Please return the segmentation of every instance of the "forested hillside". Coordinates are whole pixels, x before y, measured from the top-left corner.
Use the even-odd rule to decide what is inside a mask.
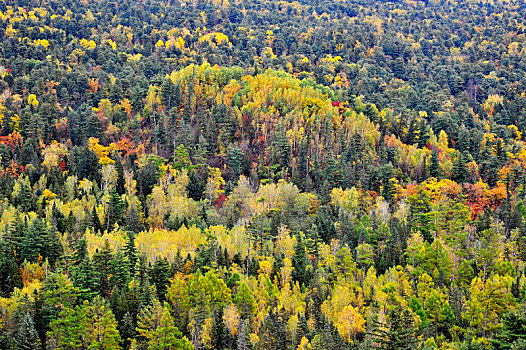
[[[327,0],[236,0],[3,0],[0,11],[0,350],[142,349],[332,350],[337,349],[526,349],[526,2],[519,0],[427,0],[423,1]]]

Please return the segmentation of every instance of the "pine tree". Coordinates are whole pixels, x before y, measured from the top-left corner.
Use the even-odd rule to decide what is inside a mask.
[[[503,326],[501,331],[494,337],[496,338],[490,341],[493,346],[493,349],[498,350],[505,350],[524,349],[526,345],[526,315],[523,310],[514,310],[506,314],[502,319]]]
[[[187,338],[182,336],[181,332],[175,327],[173,318],[170,313],[168,304],[161,305],[158,300],[154,300],[152,304],[141,311],[137,318],[137,331],[145,340],[145,344],[149,350],[165,350],[169,349],[178,350],[188,350],[193,349],[192,345]]]
[[[125,210],[124,206],[125,206],[117,192],[113,190],[110,196],[110,202],[108,206],[106,217],[106,230],[109,232],[112,227],[117,223],[122,222],[123,216]]]
[[[459,152],[456,160],[453,166],[453,170],[454,180],[458,183],[463,183],[466,181],[468,172],[464,156],[463,154]]]
[[[169,262],[165,259],[160,259],[156,260],[149,274],[150,278],[150,283],[156,286],[157,297],[160,301],[164,301],[165,297],[166,289],[169,284],[169,280],[172,276],[171,275]]]
[[[173,160],[174,168],[178,170],[185,169],[186,169],[191,165],[191,161],[188,153],[184,145],[180,144],[175,150],[174,155],[174,162]]]
[[[34,324],[33,319],[29,313],[25,313],[20,322],[17,326],[17,331],[15,335],[15,339],[16,345],[18,350],[35,350],[40,348],[40,340]]]
[[[190,170],[189,179],[189,183],[187,187],[188,195],[188,196],[196,201],[198,201],[202,198],[204,190],[204,187],[202,183],[197,175],[197,171],[195,169],[191,169],[193,170]]]
[[[93,256],[92,261],[93,261],[94,281],[94,289],[96,289],[99,295],[105,297],[109,297],[112,289],[110,278],[114,274],[113,267],[111,263],[113,259],[113,253],[108,241],[105,241],[105,244],[102,249],[96,251]]]
[[[90,321],[89,338],[91,339],[91,343],[88,349],[99,350],[116,350],[120,349],[119,343],[121,342],[121,338],[117,329],[117,323],[113,314],[106,301],[98,295],[87,309],[89,313]]]
[[[73,254],[72,259],[73,266],[71,269],[71,278],[74,284],[79,290],[81,299],[86,300],[91,300],[95,294],[92,288],[94,282],[93,277],[93,267],[87,251],[87,243],[85,239],[82,239],[78,242],[76,250]]]
[[[128,238],[124,247],[124,252],[129,264],[130,275],[133,276],[135,275],[136,265],[138,261],[138,254],[137,249],[135,245],[135,233],[132,231],[128,231],[127,234],[127,238]]]
[[[248,329],[248,323],[246,320],[242,319],[239,322],[238,328],[237,349],[238,350],[249,350],[250,348],[250,342],[248,334],[249,330]]]
[[[388,350],[416,349],[417,337],[417,329],[415,328],[413,318],[410,311],[401,307],[399,307],[389,312],[389,320],[388,324],[384,324],[373,319],[373,323],[374,325],[369,335],[372,337],[373,342],[377,344],[377,348]]]

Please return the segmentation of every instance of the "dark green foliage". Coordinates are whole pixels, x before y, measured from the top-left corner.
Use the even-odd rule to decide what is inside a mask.
[[[71,278],[76,288],[78,288],[81,298],[87,300],[91,300],[96,293],[93,288],[95,283],[93,265],[88,255],[87,247],[87,243],[85,239],[81,239],[78,243],[77,247],[72,257],[72,264],[74,265],[71,269]]]
[[[413,325],[414,321],[410,311],[399,307],[389,312],[389,321],[387,324],[383,324],[373,319],[373,323],[374,325],[369,335],[374,343],[381,349],[391,350],[408,349],[416,349],[418,340],[416,339],[418,332]]]
[[[35,219],[27,229],[23,238],[20,243],[20,257],[22,261],[26,260],[32,262],[36,262],[43,259],[47,259],[53,265],[60,257],[63,249],[57,232],[52,228],[48,228],[41,219]]]
[[[197,171],[192,169],[189,173],[189,183],[187,188],[188,196],[193,199],[197,201],[201,199],[203,195],[204,190],[204,186],[197,174]]]
[[[454,180],[459,183],[462,183],[466,181],[467,177],[467,169],[466,162],[462,153],[459,152],[456,160],[453,166],[453,170]]]
[[[110,201],[107,210],[106,215],[107,219],[105,229],[109,232],[113,227],[117,223],[123,223],[123,216],[125,209],[125,205],[122,201],[119,195],[116,191],[112,191],[110,195]]]
[[[156,286],[157,296],[160,301],[164,301],[165,297],[166,289],[169,284],[169,280],[172,276],[171,270],[169,262],[165,259],[157,259],[151,268],[151,271],[149,272],[150,278],[150,283]]]
[[[506,314],[503,318],[503,329],[496,335],[496,339],[492,340],[493,349],[500,350],[512,350],[524,348],[526,345],[526,316],[522,310],[515,311],[512,311]]]

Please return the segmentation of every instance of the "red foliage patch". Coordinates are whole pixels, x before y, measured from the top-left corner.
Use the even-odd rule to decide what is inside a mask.
[[[219,194],[218,198],[216,199],[215,206],[216,209],[219,209],[223,207],[224,203],[227,199],[228,197],[222,194]]]

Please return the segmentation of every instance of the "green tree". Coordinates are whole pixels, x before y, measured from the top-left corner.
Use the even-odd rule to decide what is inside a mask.
[[[154,300],[152,305],[146,307],[141,311],[137,317],[137,331],[144,339],[144,344],[150,350],[190,350],[194,348],[185,336],[184,338],[181,333],[174,324],[174,321],[170,313],[168,304],[166,302],[163,307],[158,300]]]
[[[501,331],[495,335],[495,339],[490,340],[494,350],[509,350],[526,349],[526,313],[521,309],[517,309],[509,312],[503,316],[502,320],[503,326]]]
[[[106,216],[106,230],[109,232],[112,227],[117,223],[121,223],[123,220],[123,216],[125,209],[125,205],[122,200],[118,193],[114,189],[110,195],[110,200],[107,211]]]
[[[459,152],[454,164],[453,165],[453,176],[455,181],[459,183],[463,183],[466,181],[467,177],[468,171],[464,155],[460,152]]]
[[[120,336],[117,329],[117,323],[113,314],[102,297],[99,296],[94,299],[92,304],[90,305],[89,301],[84,301],[82,305],[64,308],[57,319],[53,320],[50,324],[50,330],[48,336],[47,348],[61,350],[119,350]]]
[[[377,346],[377,348],[388,350],[416,349],[418,340],[417,338],[418,332],[414,324],[413,317],[410,310],[398,307],[389,312],[389,321],[385,324],[373,319],[373,327],[369,335]]]

